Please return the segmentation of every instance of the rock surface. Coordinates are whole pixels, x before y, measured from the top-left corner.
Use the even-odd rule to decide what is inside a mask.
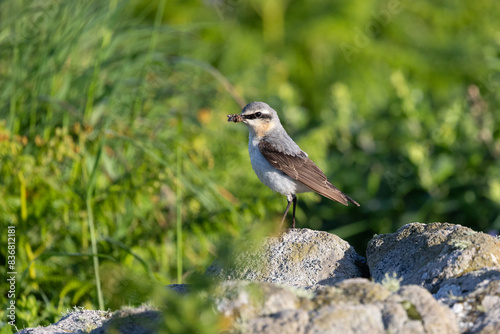
[[[43,334],[66,333],[88,333],[94,329],[101,327],[112,315],[110,312],[104,311],[85,310],[81,309],[74,309],[76,310],[67,314],[55,324],[45,327],[37,327],[24,329],[18,332],[20,334]]]
[[[137,308],[127,308],[114,312],[109,320],[103,323],[101,327],[92,330],[89,334],[123,333],[147,334],[156,333],[158,330],[162,316],[161,312],[149,306],[142,306]]]
[[[208,295],[222,320],[224,330],[233,333],[342,333],[460,333],[475,334],[500,333],[500,239],[457,225],[442,223],[425,224],[413,223],[402,227],[395,233],[376,236],[369,243],[367,252],[368,264],[374,281],[367,280],[364,260],[344,241],[329,233],[306,230],[290,230],[278,237],[270,237],[260,246],[252,245],[252,251],[238,253],[232,266],[223,266],[216,262],[206,273],[223,279]],[[20,333],[157,333],[156,324],[163,320],[161,312],[142,307],[113,313],[96,311],[77,311],[66,316],[54,325],[24,330]],[[194,293],[187,285],[169,285],[170,289],[178,293],[178,299]]]
[[[65,333],[86,334],[125,333],[148,334],[157,332],[158,327],[161,316],[160,312],[148,306],[142,306],[135,308],[125,308],[116,312],[98,311],[79,309],[67,314],[59,321],[55,324],[45,327],[27,328],[18,332],[18,334],[61,334]]]
[[[413,223],[404,226],[394,233],[376,236],[369,242],[367,250],[367,259],[372,278],[376,281],[381,281],[387,273],[395,273],[397,277],[402,278],[402,284],[414,284],[421,285],[433,291],[437,289],[446,280],[457,277],[481,269],[500,265],[500,240],[487,234],[476,232],[466,227],[445,223],[437,223],[427,224]]]
[[[439,290],[435,295],[438,301],[449,306],[459,320],[460,331],[470,333],[500,333],[500,267],[493,267],[472,272],[454,279],[447,280],[441,285]]]
[[[224,280],[244,280],[275,283],[293,286],[314,288],[324,285],[331,285],[346,279],[356,277],[369,277],[365,259],[357,254],[352,246],[337,236],[326,232],[307,229],[289,229],[279,236],[267,238],[260,247],[250,244],[244,248],[250,250],[243,251],[235,256],[235,263],[230,267],[225,267],[216,261],[213,265],[208,268],[206,273]]]
[[[383,286],[362,278],[345,280],[332,287],[325,287],[312,294],[301,294],[286,287],[280,287],[267,283],[255,283],[249,284],[231,282],[230,287],[234,293],[223,293],[225,297],[217,300],[218,309],[227,317],[234,319],[236,315],[240,315],[239,329],[241,333],[341,333],[345,334],[368,333],[459,333],[458,328],[453,312],[447,307],[437,302],[428,291],[421,287],[413,285],[406,286],[393,293]],[[268,298],[256,298],[256,296],[264,295]],[[253,293],[247,293],[250,286]]]

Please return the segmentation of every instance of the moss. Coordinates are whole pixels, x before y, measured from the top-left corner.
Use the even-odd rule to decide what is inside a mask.
[[[422,319],[423,319],[421,315],[418,311],[415,305],[409,301],[403,301],[401,304],[404,309],[406,312],[409,319],[414,320],[422,321]]]
[[[472,243],[470,240],[458,239],[451,239],[448,244],[453,248],[459,250],[464,250],[473,244]]]

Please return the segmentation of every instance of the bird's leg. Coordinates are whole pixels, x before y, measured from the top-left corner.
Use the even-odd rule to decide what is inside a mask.
[[[289,210],[291,203],[292,205],[292,200],[288,200],[288,199],[287,197],[288,204],[284,213],[282,220],[280,224],[280,229],[283,225],[283,223]]]
[[[295,228],[295,214],[297,201],[297,197],[294,195],[293,196],[293,213],[292,224],[292,228]]]

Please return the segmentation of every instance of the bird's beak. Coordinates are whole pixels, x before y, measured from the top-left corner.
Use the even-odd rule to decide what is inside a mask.
[[[227,115],[228,119],[228,122],[235,122],[233,123],[243,122],[243,119],[241,115],[237,114],[230,114],[232,115]]]

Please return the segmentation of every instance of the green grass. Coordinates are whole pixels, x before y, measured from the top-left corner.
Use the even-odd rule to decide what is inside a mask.
[[[113,2],[103,5],[98,2],[77,4],[72,2],[23,4],[8,2],[3,4],[3,47],[13,46],[12,53],[4,48],[2,67],[3,105],[8,116],[2,124],[1,207],[2,221],[19,226],[18,246],[19,288],[22,296],[35,297],[35,305],[18,301],[18,324],[34,326],[56,320],[61,311],[74,304],[95,308],[121,307],[110,295],[123,288],[118,277],[153,273],[151,282],[158,286],[182,280],[183,270],[182,241],[194,245],[185,255],[190,261],[187,271],[202,269],[214,255],[216,234],[222,227],[234,236],[238,229],[225,217],[236,215],[236,211],[222,194],[223,186],[217,185],[206,166],[205,158],[214,159],[203,147],[192,148],[192,140],[205,141],[208,135],[198,136],[196,111],[202,101],[192,103],[189,93],[174,91],[184,89],[192,79],[211,80],[211,75],[193,66],[180,72],[167,57],[180,41],[160,29],[161,14],[150,28],[129,16],[129,21],[122,21],[127,11],[124,3]],[[16,36],[20,28],[16,22],[24,20],[38,30],[27,36]],[[194,222],[185,229],[191,233],[186,236],[169,233],[182,230],[183,216]],[[210,227],[200,223],[211,214],[220,221]],[[151,289],[142,288],[144,295],[137,295],[136,302],[147,300]],[[23,8],[16,17],[9,18],[7,13],[15,13],[17,5]],[[118,298],[119,302],[126,304],[131,300]],[[57,27],[65,23],[64,32]],[[156,44],[164,45],[156,51]],[[19,176],[10,178],[12,172]]]
[[[402,2],[398,13],[349,58],[339,47],[343,42],[355,46],[359,33],[388,3],[312,4],[293,3],[270,6],[258,1],[218,3],[217,8],[201,2],[156,1],[1,1],[0,5],[0,226],[17,225],[17,327],[44,325],[59,319],[63,311],[76,305],[93,309],[138,305],[158,295],[160,305],[203,313],[214,328],[221,328],[206,299],[195,297],[179,307],[180,300],[159,293],[166,284],[195,281],[197,285],[209,284],[196,279],[216,257],[229,258],[240,239],[266,236],[279,222],[286,200],[263,186],[252,172],[246,150],[248,131],[242,126],[226,123],[226,115],[237,112],[246,101],[264,100],[277,109],[288,132],[340,188],[362,204],[360,208],[340,206],[312,194],[299,195],[298,226],[333,231],[351,242],[361,254],[373,233],[388,233],[409,222],[449,221],[485,231],[499,229],[500,136],[497,87],[500,80],[497,8],[493,0],[478,5],[461,2],[449,6],[430,2]],[[187,318],[175,325],[178,331],[199,325]],[[0,305],[8,303],[2,294]]]

